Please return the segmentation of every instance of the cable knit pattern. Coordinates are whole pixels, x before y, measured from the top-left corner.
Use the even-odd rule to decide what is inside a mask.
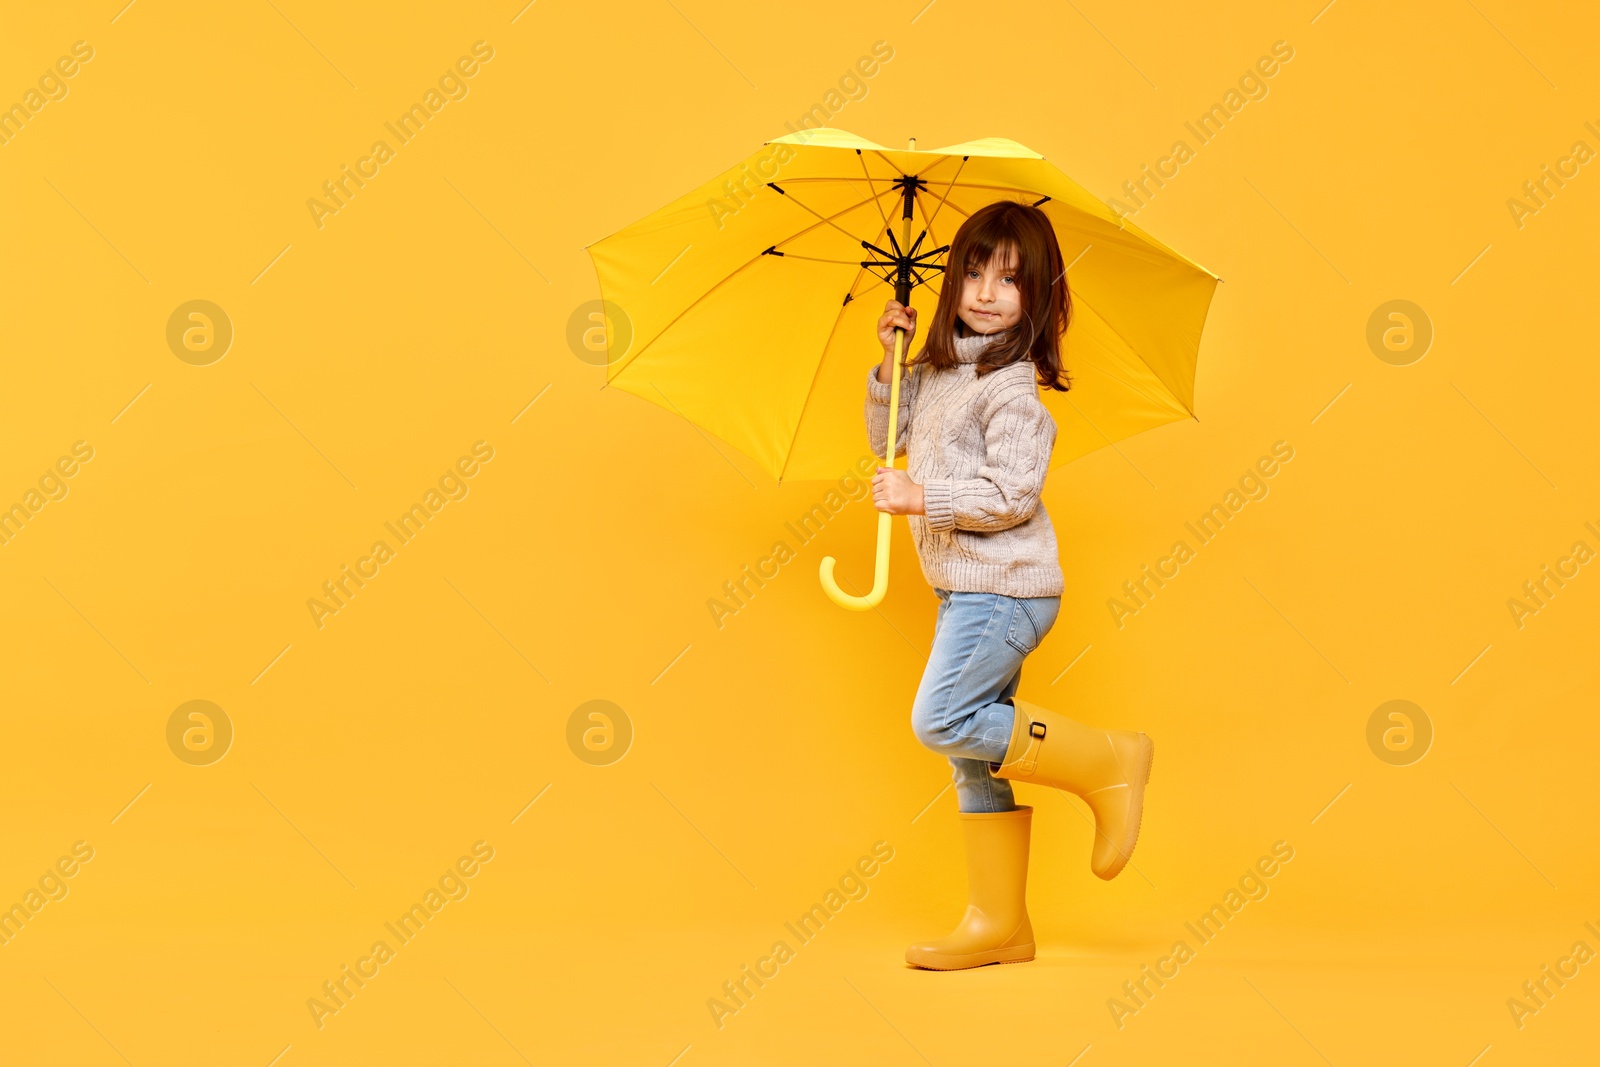
[[[939,372],[926,365],[903,370],[895,455],[909,454],[907,474],[924,488],[926,516],[907,516],[925,578],[933,587],[1028,597],[1060,595],[1065,588],[1054,530],[1040,498],[1057,432],[1055,422],[1039,398],[1033,363],[1021,361],[978,378],[975,365],[984,347],[997,337],[955,337],[958,366]],[[877,381],[877,362],[869,370],[865,414],[869,444],[880,458],[885,450],[891,384]]]

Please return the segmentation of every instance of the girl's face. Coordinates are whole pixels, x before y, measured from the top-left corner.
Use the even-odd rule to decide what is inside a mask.
[[[1016,265],[1015,248],[1007,247],[997,251],[988,264],[969,268],[966,272],[958,310],[959,316],[973,333],[984,335],[1014,326],[1023,316],[1020,291],[1015,273]]]

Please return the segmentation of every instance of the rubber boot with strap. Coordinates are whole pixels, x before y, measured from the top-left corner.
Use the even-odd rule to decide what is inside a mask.
[[[1129,731],[1110,731],[1089,727],[1028,701],[1012,698],[1016,712],[1011,739],[1002,764],[989,766],[996,777],[1051,786],[1081,796],[1094,814],[1096,832],[1090,867],[1101,879],[1113,879],[1128,862],[1138,837],[1145,787],[1153,758],[1153,744],[1146,734]]]

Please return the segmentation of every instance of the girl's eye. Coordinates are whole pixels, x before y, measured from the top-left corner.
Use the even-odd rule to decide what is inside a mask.
[[[1009,283],[1014,283],[1014,275],[1007,275],[1002,279]]]

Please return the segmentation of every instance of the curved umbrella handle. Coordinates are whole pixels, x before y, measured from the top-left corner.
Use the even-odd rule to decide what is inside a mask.
[[[827,556],[822,559],[820,567],[820,579],[826,594],[839,606],[854,610],[865,610],[875,607],[886,595],[888,583],[891,525],[891,515],[887,512],[879,512],[876,555],[873,587],[866,596],[853,596],[843,591],[834,580],[835,557]]]
[[[827,596],[841,607],[852,610],[867,610],[876,606],[886,595],[888,583],[892,515],[888,512],[879,512],[873,588],[866,596],[854,596],[843,591],[834,579],[835,557],[825,556],[820,563],[820,579]],[[892,376],[884,466],[895,467],[895,449],[898,433],[898,419],[900,384],[903,367],[905,330],[897,327],[895,331],[894,372]]]

